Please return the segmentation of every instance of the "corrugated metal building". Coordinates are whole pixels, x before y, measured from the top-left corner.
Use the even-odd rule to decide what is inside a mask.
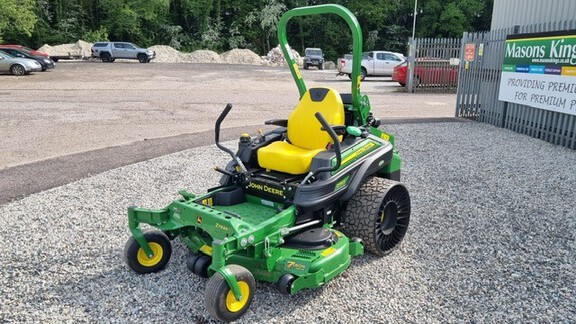
[[[574,19],[576,14],[576,0],[494,0],[491,26],[491,30],[495,30],[505,28],[512,27],[516,25],[523,26],[544,23],[550,23],[566,21]]]

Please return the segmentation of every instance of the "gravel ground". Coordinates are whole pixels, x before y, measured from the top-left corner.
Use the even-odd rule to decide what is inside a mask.
[[[576,316],[575,234],[576,230],[576,152],[484,124],[463,122],[452,123],[387,125],[397,138],[404,160],[403,176],[412,196],[413,210],[411,227],[401,248],[388,257],[378,258],[368,255],[356,258],[349,270],[320,289],[304,291],[292,297],[281,296],[271,284],[259,282],[252,307],[241,320],[247,322],[425,322],[572,322]],[[227,157],[209,146],[189,150],[117,169],[0,206],[0,235],[4,249],[0,274],[0,322],[210,322],[202,304],[206,281],[189,273],[185,265],[186,249],[181,243],[175,244],[173,257],[166,270],[156,274],[138,275],[127,269],[122,260],[123,244],[129,236],[125,213],[126,206],[135,204],[148,207],[162,207],[175,197],[178,190],[184,188],[199,192],[214,184],[218,177],[207,169],[214,164],[224,165]]]

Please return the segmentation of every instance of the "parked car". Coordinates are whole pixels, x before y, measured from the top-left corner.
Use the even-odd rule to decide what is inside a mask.
[[[309,66],[316,66],[319,70],[323,70],[324,64],[324,55],[321,49],[319,48],[306,48],[305,51],[305,55],[303,63],[303,68],[308,70]]]
[[[91,49],[92,57],[100,58],[104,62],[113,62],[117,59],[138,59],[140,63],[147,63],[156,57],[156,53],[152,50],[140,48],[132,43],[124,42],[95,42]]]
[[[32,53],[25,50],[10,47],[0,46],[0,50],[14,57],[26,58],[31,59],[38,61],[42,67],[42,71],[46,71],[48,69],[52,69],[55,67],[55,63],[49,58],[42,56],[30,54]]]
[[[7,73],[12,74],[18,76],[24,75],[33,72],[41,71],[42,67],[36,60],[25,58],[17,58],[10,55],[0,50],[0,73]]]
[[[458,65],[451,64],[451,61],[437,58],[419,58],[416,65],[413,83],[413,87],[418,87],[422,85],[437,85],[441,84],[446,85],[457,85],[458,81]],[[401,86],[405,86],[407,83],[407,71],[408,66],[407,62],[403,62],[403,63],[395,67],[392,76],[392,80],[398,82]]]
[[[4,47],[8,47],[12,48],[26,51],[31,53],[32,55],[43,56],[47,58],[49,58],[49,54],[47,54],[47,53],[35,50],[29,48],[21,45],[3,44],[4,45],[0,45],[0,46]]]
[[[362,54],[361,71],[361,80],[364,80],[368,76],[391,76],[393,72],[394,67],[400,64],[407,59],[400,53],[384,51],[370,51]],[[338,66],[337,66],[340,76],[345,74],[351,77],[352,69],[352,55],[346,55],[338,60]]]

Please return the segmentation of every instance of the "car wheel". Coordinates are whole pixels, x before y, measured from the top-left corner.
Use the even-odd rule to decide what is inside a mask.
[[[306,71],[308,68],[308,64],[306,63],[305,64],[304,62],[303,67]]]
[[[111,59],[110,62],[113,62],[117,59]]]
[[[403,87],[407,86],[406,85],[405,83],[400,83],[399,81],[399,84]]]
[[[318,69],[320,70],[323,70],[324,68],[323,63],[321,63],[318,65]]]
[[[108,53],[103,53],[100,55],[102,62],[109,63],[107,62],[112,62],[112,59],[110,54]]]
[[[19,76],[27,74],[25,69],[22,65],[18,64],[15,64],[11,66],[10,71],[12,75]]]
[[[361,71],[361,81],[364,81],[365,77],[366,79],[367,73],[367,72],[365,68],[362,68]]]
[[[416,88],[420,86],[420,80],[419,76],[414,76],[413,83],[413,88]]]
[[[138,56],[137,57],[140,63],[146,63],[148,62],[148,58],[146,54],[138,54]]]

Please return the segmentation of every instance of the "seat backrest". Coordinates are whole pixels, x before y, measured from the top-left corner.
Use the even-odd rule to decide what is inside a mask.
[[[288,140],[295,146],[309,150],[325,148],[332,141],[329,135],[326,131],[321,130],[321,125],[314,115],[319,111],[330,125],[344,125],[345,117],[343,103],[339,94],[336,90],[328,88],[312,88],[307,90],[294,110],[290,115],[288,121]]]

